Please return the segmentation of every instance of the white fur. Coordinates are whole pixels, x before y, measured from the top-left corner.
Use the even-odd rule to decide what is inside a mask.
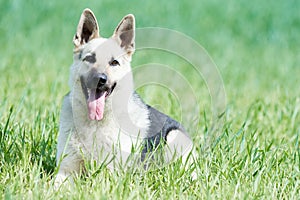
[[[131,135],[123,132],[118,121],[122,118],[125,112],[130,116],[126,119],[133,119],[133,124],[146,131],[149,123],[147,110],[141,105],[133,100],[127,95],[130,100],[120,101],[113,102],[113,97],[124,91],[120,86],[121,79],[125,77],[126,81],[132,82],[130,65],[132,49],[125,47],[121,48],[121,41],[122,28],[132,24],[134,29],[134,18],[131,16],[124,18],[112,37],[108,39],[99,37],[98,30],[98,25],[94,27],[84,27],[85,20],[93,22],[91,24],[97,24],[96,20],[93,14],[90,10],[85,10],[82,14],[74,41],[75,46],[74,53],[74,61],[71,68],[69,84],[71,92],[64,99],[62,107],[57,148],[57,163],[59,170],[56,180],[59,184],[73,173],[79,173],[83,167],[83,163],[85,159],[94,159],[100,162],[104,161],[107,157],[114,157],[118,162],[127,160],[133,145],[140,145],[142,141],[138,136],[137,138],[138,133]],[[112,94],[106,100],[104,111],[104,118],[99,121],[89,119],[88,114],[86,98],[82,90],[80,77],[94,68],[100,73],[105,73],[111,83],[118,83]],[[83,58],[92,53],[96,53],[96,63],[92,63],[84,62]],[[87,37],[81,34],[84,33],[83,28],[89,28],[93,33],[88,41],[82,39]],[[118,60],[121,66],[113,67],[108,64],[112,57]],[[133,82],[132,86],[127,88],[126,94],[133,94]],[[113,107],[126,108],[121,112],[119,111],[113,112]],[[127,109],[127,103],[133,104],[136,103]],[[109,164],[108,167],[113,169],[113,165]]]

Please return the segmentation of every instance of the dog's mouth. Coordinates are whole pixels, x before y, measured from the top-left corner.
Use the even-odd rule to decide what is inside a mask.
[[[106,84],[97,84],[97,87],[89,87],[84,83],[83,79],[81,79],[81,83],[83,91],[85,95],[87,103],[88,111],[89,118],[92,120],[102,120],[104,115],[105,101],[112,93],[116,86],[116,82],[110,85]]]

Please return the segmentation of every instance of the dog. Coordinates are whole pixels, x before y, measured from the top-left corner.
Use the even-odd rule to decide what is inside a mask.
[[[110,38],[104,38],[99,35],[99,27],[96,17],[90,9],[85,9],[81,15],[73,41],[74,45],[73,60],[69,80],[70,92],[64,97],[60,117],[59,133],[57,147],[57,155],[56,157],[58,170],[56,181],[59,185],[66,180],[70,175],[79,174],[84,171],[84,162],[91,159],[104,164],[111,170],[116,170],[117,166],[130,167],[140,164],[143,168],[147,168],[149,161],[156,162],[155,153],[162,155],[164,164],[180,157],[185,162],[193,148],[193,143],[182,125],[178,122],[143,102],[139,95],[134,91],[132,73],[130,62],[135,49],[135,17],[131,14],[125,16],[118,25]],[[162,149],[161,153],[155,150],[159,147]],[[133,156],[135,161],[129,161]],[[132,149],[137,149],[134,153]]]

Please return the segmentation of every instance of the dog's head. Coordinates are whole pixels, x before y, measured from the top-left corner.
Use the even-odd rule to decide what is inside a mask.
[[[80,84],[87,103],[88,108],[89,118],[93,120],[101,120],[103,117],[104,108],[106,99],[113,93],[120,79],[131,71],[130,63],[133,52],[134,54],[135,41],[135,20],[133,15],[128,15],[124,17],[116,28],[113,34],[110,38],[102,38],[99,33],[99,27],[96,19],[92,11],[88,9],[85,9],[82,14],[79,23],[77,27],[77,31],[73,39],[74,46],[74,61],[71,78],[71,88],[73,84]]]

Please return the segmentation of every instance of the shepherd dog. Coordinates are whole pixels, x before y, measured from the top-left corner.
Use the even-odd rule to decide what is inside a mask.
[[[159,162],[163,164],[179,158],[185,163],[194,148],[192,141],[182,125],[167,115],[146,104],[135,91],[133,81],[133,75],[130,62],[135,51],[135,17],[131,14],[126,15],[117,26],[110,38],[100,37],[98,22],[93,12],[89,9],[84,9],[81,15],[73,41],[74,45],[73,56],[73,63],[70,68],[70,74],[69,83],[70,91],[64,98],[60,115],[60,120],[56,159],[57,167],[56,183],[61,184],[71,176],[85,172],[85,163],[92,160],[105,165],[109,170],[113,171],[119,168],[127,169],[131,167],[139,166],[147,170],[152,163]]]

